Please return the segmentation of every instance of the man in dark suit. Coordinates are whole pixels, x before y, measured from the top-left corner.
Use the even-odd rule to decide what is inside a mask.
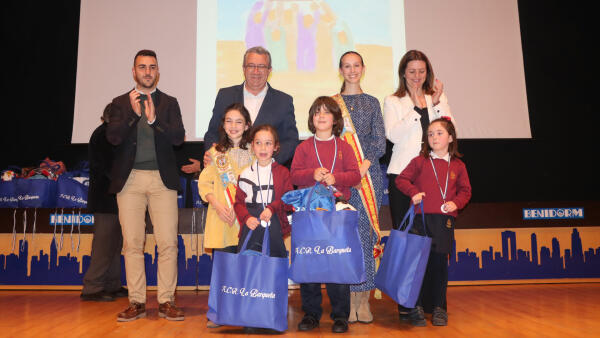
[[[146,283],[144,263],[145,216],[147,208],[154,228],[154,236],[158,249],[157,297],[159,304],[159,316],[171,320],[184,320],[183,311],[175,306],[174,297],[177,280],[177,228],[178,224],[177,191],[181,189],[173,146],[183,143],[185,135],[180,109],[176,99],[156,89],[159,78],[159,69],[155,52],[148,50],[140,50],[135,57],[132,72],[136,85],[134,89],[114,99],[106,133],[108,141],[116,146],[115,159],[112,168],[109,192],[116,193],[119,212],[119,219],[122,229],[127,283],[130,303],[129,307],[117,315],[117,321],[131,321],[146,316],[145,306],[146,298]]]
[[[271,57],[269,52],[262,47],[252,47],[245,52],[243,60],[243,68],[245,80],[242,84],[220,89],[217,95],[208,129],[204,136],[204,150],[208,150],[213,144],[218,142],[219,136],[218,132],[225,108],[234,103],[243,103],[249,112],[254,125],[271,124],[277,131],[280,142],[280,150],[275,156],[276,161],[281,164],[286,165],[292,158],[299,139],[295,119],[293,101],[291,96],[273,88],[266,82],[271,72]],[[192,172],[201,170],[198,162],[190,159],[193,163],[181,169],[187,172]],[[210,161],[210,156],[205,151],[204,162],[206,166]]]

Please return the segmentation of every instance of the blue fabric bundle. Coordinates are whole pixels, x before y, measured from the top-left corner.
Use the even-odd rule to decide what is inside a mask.
[[[295,211],[315,210],[322,209],[329,211],[335,211],[335,200],[329,188],[317,182],[314,187],[306,188],[287,192],[282,197],[283,202],[294,207]]]

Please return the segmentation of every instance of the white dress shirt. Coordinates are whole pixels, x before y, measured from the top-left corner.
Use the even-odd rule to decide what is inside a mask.
[[[267,85],[256,95],[249,92],[246,88],[244,83],[243,89],[244,105],[248,111],[251,118],[252,123],[254,123],[256,119],[267,92],[268,87]]]

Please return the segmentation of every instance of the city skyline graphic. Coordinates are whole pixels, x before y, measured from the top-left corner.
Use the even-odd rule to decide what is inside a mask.
[[[90,254],[73,255],[65,249],[66,254],[59,254],[58,238],[51,238],[48,251],[41,250],[35,253],[29,253],[29,241],[20,239],[15,247],[19,254],[12,253],[7,255],[0,253],[0,284],[9,285],[81,285],[83,277],[89,266],[91,259]],[[178,271],[178,286],[210,285],[210,272],[212,268],[212,258],[207,254],[198,255],[190,252],[189,246],[192,241],[188,239],[187,248],[184,239],[184,235],[178,235],[178,255],[177,259]],[[156,287],[157,275],[157,261],[158,257],[157,248],[153,239],[147,240],[146,249],[144,256],[147,285]],[[121,254],[121,282],[126,286],[124,256]],[[153,252],[148,252],[148,247],[154,247]]]
[[[449,261],[449,281],[541,279],[572,278],[600,278],[600,246],[597,239],[600,235],[600,228],[555,228],[534,228],[532,232],[522,230],[484,229],[488,234],[479,238],[480,241],[494,234],[498,240],[492,242],[488,241],[485,249],[475,250],[463,243],[469,236],[474,237],[475,230],[458,230]],[[68,247],[59,250],[56,239],[50,234],[36,234],[36,240],[45,244],[46,248],[37,244],[35,249],[30,249],[29,239],[24,241],[21,238],[15,246],[15,252],[0,254],[0,284],[7,285],[81,285],[83,276],[90,263],[89,245],[82,245],[88,252],[71,253]],[[178,235],[179,250],[178,257],[178,286],[209,286],[212,266],[212,257],[205,253],[198,255],[200,248],[192,247],[192,239],[187,235]],[[146,246],[145,260],[147,283],[150,287],[156,285],[157,249],[152,238]],[[538,234],[544,231],[552,233],[552,229],[561,229],[553,233],[564,233],[570,231],[569,236],[552,237],[550,241],[539,239],[548,235]],[[122,280],[125,285],[124,263],[122,264]],[[582,232],[594,239],[588,238],[582,241]],[[50,242],[39,239],[44,236],[50,236]],[[1,238],[8,239],[11,234],[3,234]],[[201,235],[196,235],[198,239],[200,244],[202,239]],[[471,243],[478,238],[471,238]],[[529,236],[522,235],[529,232]],[[0,242],[5,244],[6,240]]]
[[[468,249],[457,252],[455,239],[449,262],[449,281],[486,280],[536,279],[571,278],[589,278],[600,277],[600,246],[590,247],[584,250],[578,228],[572,228],[570,239],[570,248],[565,248],[562,254],[560,242],[556,237],[552,238],[550,247],[543,245],[539,246],[536,232],[530,234],[530,250],[517,247],[517,237],[515,231],[507,230],[500,232],[501,244],[499,250],[490,245],[487,250],[482,250],[479,254]]]

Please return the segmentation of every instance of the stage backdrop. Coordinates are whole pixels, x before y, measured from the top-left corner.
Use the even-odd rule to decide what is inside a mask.
[[[406,1],[332,0],[309,1],[301,0],[186,0],[167,2],[158,0],[104,1],[82,0],[81,9],[72,143],[87,142],[91,133],[98,123],[102,110],[111,99],[132,89],[134,84],[131,72],[134,54],[141,49],[152,49],[157,52],[161,76],[159,84],[160,89],[178,98],[188,141],[202,140],[208,125],[218,88],[243,83],[242,56],[247,48],[260,45],[269,49],[272,54],[273,70],[269,80],[272,86],[293,95],[298,129],[302,137],[308,136],[307,119],[309,106],[317,96],[336,94],[342,83],[338,70],[339,57],[344,51],[355,50],[363,55],[366,69],[361,88],[381,101],[396,90],[398,80],[397,67],[402,56],[408,49],[419,49],[427,54],[434,67],[436,77],[443,81],[458,125],[460,138],[531,138],[530,132],[517,1],[511,0]]]

